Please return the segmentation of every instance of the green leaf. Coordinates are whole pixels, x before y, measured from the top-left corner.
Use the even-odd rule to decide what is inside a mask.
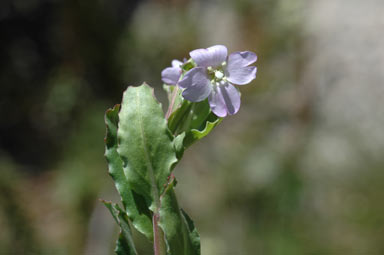
[[[168,125],[169,129],[172,133],[173,134],[179,134],[182,126],[184,125],[184,123],[190,112],[191,106],[192,108],[192,103],[186,100],[184,100],[180,105],[170,116],[168,120]]]
[[[185,131],[188,131],[192,129],[199,129],[202,124],[206,122],[211,112],[209,104],[207,99],[203,101],[198,103],[195,103],[191,111],[191,120],[189,126]]]
[[[193,224],[189,217],[186,219],[184,215],[181,211],[177,202],[176,196],[174,190],[175,181],[174,179],[168,184],[167,188],[161,198],[161,207],[159,212],[160,217],[159,226],[163,229],[166,239],[167,249],[168,255],[200,255],[200,240],[197,232],[193,225]]]
[[[123,162],[123,169],[129,185],[134,192],[144,197],[147,206],[154,212],[160,207],[160,194],[162,194],[167,184],[167,179],[171,172],[171,168],[177,161],[175,150],[172,142],[173,138],[168,129],[161,106],[156,100],[153,93],[153,89],[146,84],[136,87],[129,87],[124,93],[119,118],[120,119],[117,132],[119,145],[117,150]]]
[[[183,144],[185,136],[185,132],[182,133],[174,138],[173,142],[176,153],[176,156],[179,161],[183,155],[184,151],[184,144]]]
[[[132,250],[131,250],[129,245],[127,241],[122,232],[120,232],[119,237],[116,243],[115,252],[118,255],[123,255],[138,254],[136,253],[132,253]]]
[[[200,254],[201,245],[200,242],[200,237],[198,232],[194,225],[194,223],[192,220],[182,208],[181,210],[182,214],[187,225],[189,233],[190,239],[191,239],[194,250],[197,252],[199,252],[195,254]]]
[[[189,59],[188,61],[184,63],[181,67],[184,71],[188,71],[197,65],[195,63],[192,59]]]
[[[119,120],[118,114],[121,106],[116,104],[114,108],[107,110],[105,115],[106,131],[105,144],[106,142],[105,154],[108,164],[109,173],[115,183],[116,188],[120,195],[125,209],[134,227],[148,238],[153,240],[153,232],[150,212],[146,206],[143,197],[131,191],[129,184],[123,170],[123,162],[117,151],[118,144],[117,143],[117,128]]]
[[[223,119],[218,117],[212,113],[211,112],[203,126],[199,129],[193,129],[186,133],[183,143],[184,144],[184,148],[187,148],[195,142],[203,138],[209,134],[213,129],[215,127],[222,121],[222,120]]]
[[[196,103],[192,103],[186,100],[185,100],[177,110],[172,113],[168,121],[168,125],[170,130],[175,136],[174,143],[176,151],[177,157],[180,161],[185,149],[187,148],[195,142],[201,139],[210,133],[223,119],[218,117],[213,113],[211,112],[208,100]]]
[[[104,205],[108,208],[114,218],[116,222],[120,227],[120,233],[119,238],[116,245],[115,253],[118,255],[137,255],[137,253],[132,237],[131,229],[130,228],[126,214],[117,204],[113,204],[109,202],[103,201]]]
[[[168,126],[171,132],[176,135],[183,132],[187,132],[193,129],[198,129],[207,119],[211,112],[209,104],[207,99],[197,103],[193,103],[186,100],[183,101],[179,108],[176,109],[171,115],[168,120]]]

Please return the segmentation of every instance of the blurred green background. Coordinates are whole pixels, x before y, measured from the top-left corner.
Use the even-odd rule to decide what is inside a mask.
[[[121,100],[122,93],[128,85],[138,85],[145,81],[154,87],[158,99],[167,107],[159,73],[173,60],[187,57],[190,50],[224,43],[230,51],[249,50],[258,53],[258,77],[251,85],[241,87],[242,105],[239,113],[224,120],[210,136],[190,148],[174,172],[179,180],[176,192],[180,203],[194,220],[201,236],[203,255],[248,255],[347,254],[384,254],[384,113],[382,105],[384,98],[384,22],[382,14],[384,2],[377,0],[364,1],[354,0],[240,0],[236,1],[192,0],[101,0],[97,1],[85,0],[2,0],[0,7],[0,254],[82,254],[97,255],[112,254],[118,230],[111,217],[98,199],[119,201],[103,157],[104,111]],[[136,233],[140,254],[151,254],[151,245]]]

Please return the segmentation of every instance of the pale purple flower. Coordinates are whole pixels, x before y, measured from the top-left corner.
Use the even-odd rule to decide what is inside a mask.
[[[183,64],[181,61],[177,60],[173,60],[172,63],[172,67],[169,67],[164,69],[161,74],[162,77],[162,81],[166,84],[171,85],[176,85],[181,77],[182,71],[181,65]]]
[[[240,93],[232,84],[243,85],[247,84],[256,78],[257,67],[253,66],[249,66],[258,60],[256,54],[249,51],[235,52],[227,56],[227,48],[222,45],[216,45],[205,49],[199,49],[191,51],[190,54],[197,66],[187,72],[181,81],[179,81],[178,86],[184,89],[182,93],[183,97],[188,100],[194,102],[198,102],[208,98],[211,110],[219,117],[223,117],[237,113],[240,107]]]

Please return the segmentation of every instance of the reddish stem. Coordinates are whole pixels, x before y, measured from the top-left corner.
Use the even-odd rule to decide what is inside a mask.
[[[158,215],[159,214],[155,213],[153,215],[153,224],[154,242],[154,255],[159,255],[161,254],[160,247],[160,239],[158,225]]]
[[[176,97],[178,93],[178,89],[177,84],[173,91],[171,101],[166,114],[165,118],[168,120],[168,119],[171,114],[173,110],[174,105]]]

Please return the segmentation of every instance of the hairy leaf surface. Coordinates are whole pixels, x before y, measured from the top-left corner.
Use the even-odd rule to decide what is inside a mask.
[[[119,111],[118,140],[118,152],[123,162],[123,168],[129,184],[133,191],[145,198],[148,207],[154,212],[160,207],[160,196],[163,192],[167,183],[167,179],[171,172],[172,165],[177,161],[174,146],[172,140],[172,136],[169,132],[166,121],[161,106],[156,100],[153,93],[153,89],[144,84],[138,87],[129,87],[124,93],[120,113]]]
[[[105,140],[106,145],[105,154],[108,164],[109,173],[113,180],[114,180],[115,186],[121,197],[125,209],[134,227],[140,232],[144,234],[147,238],[152,239],[153,237],[152,225],[150,212],[146,206],[143,198],[133,193],[123,170],[123,162],[120,156],[117,152],[117,130],[119,119],[118,113],[120,109],[120,105],[115,105],[114,108],[107,110],[105,117],[105,121],[107,128]]]

